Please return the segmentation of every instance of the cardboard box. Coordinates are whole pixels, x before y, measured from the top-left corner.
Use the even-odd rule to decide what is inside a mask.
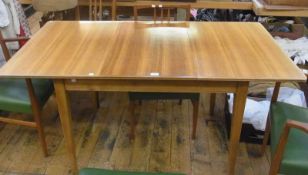
[[[303,6],[308,7],[308,0],[265,0],[263,1],[269,5],[280,5],[295,6]]]

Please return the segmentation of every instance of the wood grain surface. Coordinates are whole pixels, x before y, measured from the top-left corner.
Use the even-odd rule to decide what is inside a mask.
[[[0,70],[0,77],[37,77],[58,79],[69,78],[102,79],[128,79],[199,80],[231,81],[268,80],[275,80],[279,81],[294,80],[301,81],[307,79],[304,75],[282,51],[263,27],[257,23],[238,23],[226,22],[208,23],[186,22],[163,23],[127,22],[50,22],[33,36],[31,40]],[[159,73],[152,77],[151,73]]]

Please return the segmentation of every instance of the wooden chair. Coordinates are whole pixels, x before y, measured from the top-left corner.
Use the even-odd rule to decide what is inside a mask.
[[[102,20],[103,10],[102,11],[103,4],[103,0],[89,0],[89,20],[91,21],[95,21]],[[116,20],[116,0],[112,0],[111,10],[112,20]]]
[[[291,175],[308,175],[308,109],[280,102],[276,102],[271,105],[270,117],[270,121],[271,127],[267,127],[266,133],[271,133],[271,145],[272,161],[270,170],[269,174],[272,175],[280,174]],[[263,145],[263,150],[265,150],[266,144]],[[268,142],[267,138],[264,143]]]
[[[66,1],[60,0],[32,0],[32,4],[34,9],[37,11],[43,12],[43,15],[41,19],[40,24],[41,27],[46,23],[49,21],[58,20],[75,20],[79,21],[80,19],[80,10],[78,4],[78,0],[64,0]]]
[[[190,19],[190,12],[191,6],[189,5],[150,5],[137,5],[135,6],[134,7],[134,20],[137,21],[138,19],[138,11],[142,9],[150,9],[152,8],[154,12],[153,17],[153,21],[155,21],[155,22],[159,19],[161,22],[166,20],[164,19],[167,18],[167,21],[171,21],[171,12],[172,10],[181,9],[185,9],[186,11],[186,16],[185,21],[189,21]],[[165,12],[167,12],[167,16],[165,16]],[[176,20],[176,17],[173,18]]]
[[[48,156],[46,141],[42,123],[41,118],[41,112],[42,108],[52,94],[53,92],[53,85],[52,81],[47,80],[15,79],[0,79],[0,110],[11,112],[21,113],[28,114],[32,114],[34,118],[34,122],[27,121],[7,118],[8,117],[0,117],[0,122],[25,126],[37,129],[44,156]],[[14,42],[22,40],[27,40],[30,38],[24,38],[4,39],[0,31],[0,42],[6,61],[10,60],[10,54],[8,49],[6,45],[7,42]]]
[[[102,0],[89,0],[89,20],[92,21],[102,20]]]

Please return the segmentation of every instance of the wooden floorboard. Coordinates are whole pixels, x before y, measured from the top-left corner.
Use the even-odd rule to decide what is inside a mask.
[[[142,106],[137,104],[136,108],[135,112],[134,112],[138,122],[136,128],[135,140],[134,140],[132,148],[132,153],[131,158],[130,169],[137,171],[146,171],[149,169],[149,165],[151,154],[152,147],[153,143],[153,132],[155,125],[156,115],[157,101],[153,101],[149,102],[144,102]],[[142,110],[140,110],[144,107],[146,107]]]
[[[212,162],[210,158],[209,147],[209,141],[208,136],[209,138],[209,133],[207,132],[208,128],[207,124],[206,126],[205,118],[200,116],[206,116],[207,114],[208,109],[206,104],[204,104],[204,100],[206,101],[210,99],[207,99],[203,98],[201,101],[198,120],[197,129],[197,134],[198,132],[196,139],[193,141],[191,141],[191,151],[190,149],[191,155],[191,164],[192,174],[204,174],[209,175],[213,174]],[[191,114],[192,111],[192,107],[189,107],[190,111]]]
[[[186,100],[182,105],[179,105],[177,101],[172,102],[172,108],[171,131],[171,169],[177,172],[184,172],[188,174],[192,173],[191,172],[191,168],[190,164],[191,160],[190,152],[191,148],[191,134],[192,132],[190,123],[192,123],[190,119],[191,115],[192,117],[192,112],[189,111],[189,105],[191,105],[190,101]]]

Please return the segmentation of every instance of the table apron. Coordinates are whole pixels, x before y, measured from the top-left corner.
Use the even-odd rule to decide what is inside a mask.
[[[117,80],[95,79],[84,79],[80,80],[64,80],[65,89],[68,91],[109,91],[120,92],[118,91],[127,92],[180,92],[185,93],[201,92],[212,93],[210,92],[221,93],[236,92],[237,87],[243,84],[245,82],[223,81],[208,81],[186,80],[133,80],[135,79],[129,80]]]

